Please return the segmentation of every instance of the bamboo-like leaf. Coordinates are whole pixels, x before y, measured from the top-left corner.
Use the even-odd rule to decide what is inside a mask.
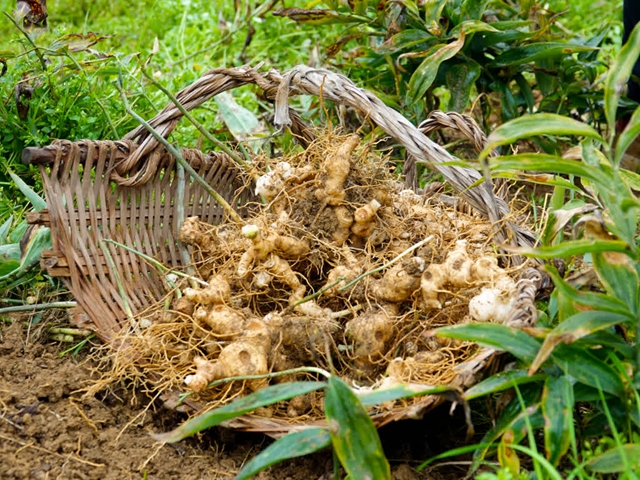
[[[498,146],[512,143],[519,139],[528,138],[541,135],[573,135],[589,137],[604,143],[604,139],[600,135],[595,129],[588,125],[568,117],[560,115],[548,113],[540,113],[533,115],[529,115],[517,118],[503,124],[497,128],[489,135],[487,145],[483,153],[486,156],[493,149]]]
[[[562,456],[566,453],[570,445],[571,431],[573,419],[573,409],[574,401],[572,384],[566,376],[563,376],[558,378],[548,377],[543,390],[542,402],[542,412],[545,423],[544,432],[546,457],[552,465],[557,465]]]
[[[9,230],[13,222],[13,216],[10,216],[0,227],[0,245],[2,245],[7,241]]]
[[[540,42],[529,45],[513,48],[498,56],[493,62],[489,63],[489,67],[497,68],[509,66],[515,66],[547,58],[569,55],[573,53],[593,51],[598,49],[589,46],[575,45],[559,42]]]
[[[632,316],[638,313],[640,301],[640,279],[631,259],[627,254],[621,253],[604,252],[602,253],[595,253],[592,255],[594,267],[602,283],[610,295],[626,303]]]
[[[334,24],[357,23],[363,23],[369,20],[365,17],[361,17],[354,15],[345,15],[332,10],[322,9],[310,9],[286,8],[273,11],[274,16],[288,17],[298,23],[302,23],[314,25]]]
[[[582,346],[561,344],[557,346],[551,355],[551,359],[571,376],[580,382],[593,387],[599,388],[608,393],[618,396],[623,394],[624,390],[624,384],[619,373],[612,367],[585,350]]]
[[[467,105],[471,90],[475,82],[479,77],[481,73],[481,68],[476,62],[467,62],[451,66],[446,74],[446,84],[450,91],[452,99],[450,107],[450,110],[462,112]]]
[[[461,5],[461,9],[463,16],[471,19],[479,21],[482,17],[488,3],[488,0],[464,0]]]
[[[578,176],[600,184],[607,182],[609,186],[612,182],[612,178],[608,175],[604,174],[600,169],[572,160],[565,159],[558,156],[539,153],[524,153],[519,155],[501,156],[490,158],[490,165],[492,172],[498,172],[518,170],[547,172],[559,175],[564,174]]]
[[[479,20],[467,20],[454,27],[449,33],[450,37],[458,36],[460,32],[464,32],[466,35],[470,35],[474,33],[481,32],[492,32],[494,33],[499,31],[491,25],[486,23]],[[477,0],[471,0],[475,3],[477,3]]]
[[[540,342],[521,330],[503,325],[487,323],[469,323],[440,328],[436,330],[437,337],[445,337],[468,341],[474,341],[484,346],[507,351],[516,357],[526,362],[531,362],[535,357],[540,346]]]
[[[629,316],[629,311],[627,305],[619,299],[599,293],[584,291],[578,291],[570,285],[560,276],[555,268],[547,265],[546,269],[550,276],[558,292],[573,303],[579,305],[583,305],[597,310],[601,310],[619,314],[625,316]]]
[[[291,382],[270,386],[233,401],[227,405],[210,411],[192,418],[188,420],[177,428],[169,432],[152,435],[157,441],[174,443],[194,434],[219,424],[225,421],[242,415],[258,408],[324,388],[328,385],[324,382]]]
[[[446,45],[437,45],[430,50],[428,55],[413,73],[410,79],[407,92],[407,104],[411,105],[422,98],[436,77],[440,64],[456,55],[463,46],[465,39],[465,35],[463,31],[458,39]]]
[[[626,471],[627,465],[634,469],[640,468],[640,444],[628,444],[615,447],[591,459],[587,464],[588,468],[594,472],[603,473],[621,473]],[[626,462],[624,458],[626,456]]]
[[[501,372],[490,377],[484,380],[467,390],[464,395],[466,400],[471,400],[480,397],[499,392],[515,386],[541,381],[547,376],[543,374],[531,375],[525,370],[508,370],[510,371]]]
[[[592,254],[602,252],[614,252],[625,253],[629,252],[629,247],[626,242],[618,240],[576,240],[563,242],[557,245],[539,247],[537,248],[514,248],[509,250],[517,251],[521,255],[544,259],[565,258],[590,253]]]
[[[619,165],[622,157],[629,147],[640,134],[640,106],[634,112],[625,129],[620,134],[617,140],[614,157],[614,164]]]
[[[18,188],[33,206],[35,211],[38,211],[46,208],[46,201],[43,199],[33,190],[17,175],[13,172],[7,168],[7,171]]]
[[[640,25],[636,25],[630,34],[627,43],[620,50],[615,60],[614,64],[610,67],[605,84],[605,113],[610,133],[615,131],[616,112],[618,107],[618,103],[625,85],[630,77],[634,66],[640,54]]]
[[[331,438],[329,432],[326,428],[307,428],[300,431],[295,431],[279,439],[261,452],[244,465],[242,469],[236,476],[236,480],[243,480],[248,479],[265,469],[281,461],[310,454],[329,446],[331,442]]]
[[[51,249],[52,245],[50,228],[46,227],[41,227],[36,232],[28,241],[20,260],[20,269],[23,271],[37,263],[43,251],[46,250]]]
[[[352,390],[340,379],[333,374],[329,379],[325,395],[325,413],[329,426],[332,444],[336,454],[349,477],[355,479],[390,480],[390,466],[384,454],[377,431],[370,417]]]

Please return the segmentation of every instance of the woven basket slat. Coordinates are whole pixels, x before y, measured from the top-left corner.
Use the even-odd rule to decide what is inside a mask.
[[[128,322],[127,309],[135,314],[157,303],[167,292],[162,275],[138,255],[103,240],[112,240],[173,267],[184,265],[177,244],[179,226],[176,221],[177,174],[173,157],[166,152],[156,150],[141,164],[157,166],[154,176],[139,175],[143,168],[135,164],[127,165],[129,158],[111,163],[126,148],[130,154],[138,149],[131,142],[83,141],[78,142],[58,141],[51,145],[57,148],[54,161],[49,169],[44,165],[40,166],[49,210],[47,218],[52,231],[53,250],[47,253],[44,264],[60,273],[69,271],[65,283],[94,323],[100,336],[109,342]],[[236,169],[226,154],[205,155],[199,151],[183,149],[183,155],[194,167],[228,202],[243,206],[253,201],[252,189],[240,189],[245,186]],[[184,216],[194,215],[218,223],[224,221],[224,213],[203,188],[186,175],[184,189]],[[126,179],[146,177],[146,182],[127,187]]]

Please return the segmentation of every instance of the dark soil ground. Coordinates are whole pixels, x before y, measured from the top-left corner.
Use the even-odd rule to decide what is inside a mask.
[[[94,363],[81,354],[75,357],[70,354],[60,357],[61,346],[44,340],[34,340],[21,321],[5,322],[0,325],[0,479],[186,479],[232,479],[245,462],[266,446],[272,440],[260,434],[238,432],[216,427],[198,438],[188,439],[172,446],[156,443],[148,433],[168,431],[185,419],[184,415],[155,404],[148,398],[124,389],[88,398],[83,397],[83,389],[93,382],[90,370]],[[433,479],[438,480],[458,479],[465,476],[465,465],[449,465],[418,473],[414,469],[424,459],[461,444],[464,439],[466,428],[460,414],[448,416],[449,404],[430,413],[423,421],[402,422],[386,427],[380,431],[386,453],[392,465],[393,478],[397,480]],[[264,480],[333,479],[333,464],[331,452],[325,451],[314,455],[288,461],[268,469],[255,478]]]

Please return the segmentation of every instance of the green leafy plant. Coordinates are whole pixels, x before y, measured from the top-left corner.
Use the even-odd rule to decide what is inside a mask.
[[[493,148],[536,135],[580,136],[581,161],[556,156],[531,153],[505,156],[489,159],[490,173],[511,172],[517,169],[581,178],[580,193],[567,205],[552,211],[542,237],[543,245],[520,253],[542,259],[578,259],[578,264],[595,273],[596,283],[591,282],[590,288],[580,289],[579,282],[566,280],[549,264],[546,268],[556,288],[549,309],[551,323],[525,331],[495,324],[467,324],[440,329],[438,335],[473,341],[507,351],[518,359],[519,368],[487,379],[466,392],[467,400],[503,391],[518,384],[522,397],[513,399],[502,412],[494,427],[488,431],[481,443],[489,445],[510,434],[516,443],[524,438],[528,429],[543,429],[545,458],[553,465],[557,465],[570,448],[574,458],[580,457],[573,430],[575,403],[589,404],[590,408],[581,425],[584,434],[610,432],[616,442],[614,447],[591,460],[587,466],[598,472],[629,471],[639,468],[636,443],[624,444],[640,433],[640,279],[640,251],[637,244],[640,204],[635,193],[640,175],[619,168],[622,155],[640,131],[640,109],[636,110],[629,125],[619,136],[615,135],[616,108],[622,89],[640,52],[640,27],[635,29],[611,69],[605,85],[605,110],[609,134],[603,137],[594,129],[573,119],[553,114],[538,114],[512,120],[497,128],[489,137],[489,143],[482,156],[486,157]],[[560,234],[571,221],[576,238],[567,241]],[[487,452],[489,447],[476,450],[476,467]],[[566,192],[565,187],[556,186],[556,197],[563,198]]]
[[[450,93],[449,110],[461,111],[467,108],[470,98],[478,99],[485,119],[494,124],[491,114],[508,120],[533,111],[585,116],[597,124],[603,116],[598,105],[602,98],[598,76],[605,68],[598,60],[598,48],[606,37],[607,27],[601,27],[588,39],[555,26],[559,16],[535,1],[517,2],[462,0],[383,2],[371,0],[344,2],[325,0],[326,9],[301,10],[296,7],[275,12],[301,23],[315,24],[338,24],[346,26],[338,39],[326,48],[328,58],[335,58],[335,64],[372,90],[387,102],[396,105],[412,119],[420,121],[436,106],[435,88],[444,86]]]

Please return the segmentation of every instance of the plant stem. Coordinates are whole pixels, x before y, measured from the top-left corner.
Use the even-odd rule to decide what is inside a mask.
[[[129,114],[147,129],[156,140],[164,145],[167,150],[172,154],[178,163],[180,163],[193,179],[203,187],[225,211],[230,218],[239,225],[244,223],[238,214],[219,193],[214,190],[183,158],[181,153],[154,129],[151,125],[131,109],[122,86],[120,83],[116,83],[116,87],[119,91],[126,111]]]
[[[34,48],[34,50],[39,59],[43,71],[46,71],[46,62],[44,57],[41,52],[39,47],[38,47],[30,36],[9,13],[3,12],[6,17],[12,22],[25,37],[28,41]]]
[[[343,291],[349,288],[364,278],[370,275],[381,271],[391,266],[396,263],[404,257],[415,250],[433,239],[433,235],[431,235],[426,238],[410,247],[391,260],[391,261],[381,266],[367,272],[359,276],[345,286],[341,287],[338,291]]]
[[[105,242],[111,243],[128,251],[134,254],[139,256],[154,266],[164,274],[171,273],[189,280],[194,281],[205,287],[209,285],[207,282],[196,277],[179,271],[171,269],[155,259],[145,254],[113,240],[109,239],[103,239],[104,243]]]
[[[54,302],[41,304],[25,305],[21,305],[17,306],[0,308],[0,314],[7,313],[31,311],[37,311],[44,310],[52,308],[72,308],[77,306],[77,302],[73,301],[69,301],[67,302]]]
[[[290,309],[294,308],[299,305],[305,303],[314,299],[318,297],[328,290],[341,282],[345,280],[345,277],[339,277],[337,280],[328,285],[327,285],[318,291],[305,297],[289,306]]]

